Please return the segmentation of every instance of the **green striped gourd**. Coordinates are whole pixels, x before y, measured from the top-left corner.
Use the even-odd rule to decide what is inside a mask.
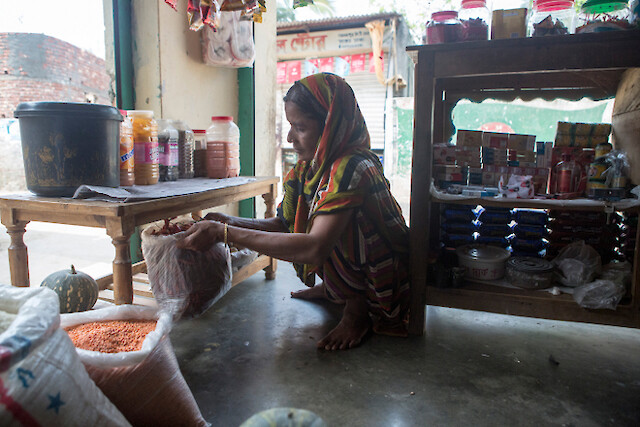
[[[57,293],[60,301],[60,313],[69,313],[89,310],[93,307],[97,300],[99,290],[97,282],[89,275],[76,270],[72,264],[70,270],[63,270],[55,272],[47,276],[43,281],[40,286],[48,287]]]

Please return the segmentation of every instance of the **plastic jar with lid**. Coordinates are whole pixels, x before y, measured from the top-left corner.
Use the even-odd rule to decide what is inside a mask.
[[[194,172],[193,153],[194,149],[194,133],[184,121],[180,120],[173,120],[172,123],[173,127],[177,129],[178,133],[178,158],[179,178],[183,179],[188,178],[194,178]]]
[[[578,17],[578,26],[575,33],[587,33],[608,31],[630,29],[631,25],[629,21],[630,13],[627,0],[587,0],[581,7]]]
[[[206,155],[207,151],[207,144],[206,129],[193,129],[194,135],[194,149],[193,153],[194,175],[196,177],[207,177],[207,159]]]
[[[211,124],[206,133],[207,139],[207,176],[210,178],[224,178],[235,177],[239,175],[240,166],[239,161],[239,129],[230,116],[213,116]]]
[[[463,40],[467,41],[478,40],[489,40],[489,31],[491,24],[491,12],[487,6],[486,0],[462,0],[461,5],[461,9],[459,13],[459,18],[463,26]]]
[[[463,26],[461,21],[459,20],[457,11],[440,11],[432,13],[431,18],[426,27],[426,40],[427,44],[436,44],[463,41]]]
[[[120,110],[120,112],[124,118],[123,122],[120,125],[120,147],[119,151],[120,155],[120,186],[131,186],[135,184],[134,165],[134,154],[133,131],[133,126],[132,121],[125,110]]]
[[[158,128],[159,167],[159,181],[176,181],[179,176],[178,159],[179,161],[178,144],[178,132],[172,124],[172,120],[162,119],[157,120]]]
[[[528,35],[533,37],[553,35],[572,34],[575,32],[576,13],[574,6],[574,0],[533,0],[532,12],[528,24]]]
[[[156,184],[159,179],[159,161],[157,124],[155,120],[153,111],[145,110],[129,110],[128,113],[132,120],[133,130],[134,154],[134,163],[135,185],[149,185]]]

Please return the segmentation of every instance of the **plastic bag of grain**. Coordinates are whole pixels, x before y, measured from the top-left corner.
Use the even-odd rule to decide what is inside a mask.
[[[59,300],[57,294],[49,288],[19,288],[0,284],[0,425],[5,426],[54,426],[126,426],[130,425],[121,413],[105,396],[87,374],[67,334],[60,329]]]
[[[203,313],[224,295],[231,288],[232,278],[232,269],[230,248],[222,243],[213,244],[207,251],[199,252],[178,248],[176,242],[184,237],[185,233],[163,234],[166,225],[159,222],[149,226],[143,230],[141,237],[143,254],[147,265],[148,276],[152,291],[159,305],[172,313],[174,319],[195,317]]]
[[[61,327],[66,330],[76,327],[89,326],[88,330],[99,331],[83,341],[91,342],[99,351],[76,348],[77,354],[94,382],[122,413],[133,426],[208,426],[180,370],[168,335],[171,328],[171,315],[167,312],[148,307],[129,305],[120,305],[82,312],[61,315]],[[101,324],[128,324],[145,321],[155,321],[154,329],[142,338],[141,344],[137,350],[112,352],[115,348],[115,343],[126,344],[134,340],[133,333],[116,332],[113,328],[106,333],[97,327]]]

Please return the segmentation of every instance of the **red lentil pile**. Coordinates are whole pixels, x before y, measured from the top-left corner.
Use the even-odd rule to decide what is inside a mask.
[[[122,352],[137,351],[142,348],[142,342],[149,333],[155,329],[156,325],[156,320],[114,320],[106,321],[92,322],[65,328],[73,343],[77,348],[106,353],[115,353]]]

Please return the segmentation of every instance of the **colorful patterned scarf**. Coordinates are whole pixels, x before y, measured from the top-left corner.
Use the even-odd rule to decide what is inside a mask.
[[[363,117],[351,88],[341,77],[328,73],[319,73],[305,78],[300,81],[328,112],[323,132],[320,139],[312,162],[299,161],[284,180],[285,196],[278,210],[278,214],[284,221],[290,232],[304,233],[309,231],[314,216],[319,213],[325,213],[360,206],[366,195],[356,189],[344,189],[340,184],[343,172],[350,158],[356,154],[369,158],[378,165],[382,176],[382,166],[376,155],[371,151],[369,134]],[[310,284],[308,280],[316,266],[296,266],[299,276],[305,283]]]

